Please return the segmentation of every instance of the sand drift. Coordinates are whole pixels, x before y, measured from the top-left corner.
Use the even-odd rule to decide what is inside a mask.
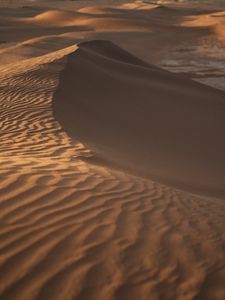
[[[55,116],[70,136],[78,138],[93,150],[99,156],[118,165],[129,169],[140,174],[193,191],[217,196],[225,194],[224,184],[225,180],[225,161],[224,157],[225,149],[225,93],[148,64],[142,61],[110,42],[101,40],[81,43],[76,51],[68,56],[66,67],[61,73],[59,85],[54,96],[54,110]]]

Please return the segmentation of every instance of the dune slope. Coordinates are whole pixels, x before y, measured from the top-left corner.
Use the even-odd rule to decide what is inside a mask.
[[[133,56],[110,42],[104,41],[92,41],[80,44],[77,50],[68,56],[66,67],[61,73],[59,86],[54,98],[54,104],[55,116],[61,123],[64,129],[73,137],[77,137],[103,158],[144,175],[159,179],[163,182],[171,183],[179,187],[206,194],[221,195],[225,194],[224,184],[225,180],[225,162],[224,158],[225,148],[225,123],[224,119],[225,109],[225,93],[150,65]]]
[[[113,45],[105,42],[82,44],[76,53],[77,43],[92,39],[110,40],[147,61],[225,89],[224,47],[217,42],[218,35],[211,26],[206,28],[184,24],[186,17],[215,12],[215,2],[209,10],[202,2],[189,10],[185,3],[168,6],[159,6],[140,1],[134,3],[94,1],[2,0],[0,4],[0,220],[0,300],[221,300],[225,299],[225,199],[195,195],[180,190],[187,186],[187,176],[180,176],[183,183],[178,185],[177,172],[172,179],[174,171],[163,162],[164,151],[156,137],[165,135],[148,127],[152,119],[140,120],[141,99],[148,103],[142,105],[142,110],[152,108],[156,114],[150,114],[156,128],[165,128],[169,123],[163,122],[167,111],[158,110],[153,98],[147,98],[144,91],[162,95],[165,87],[169,96],[181,90],[174,80],[170,79],[171,74],[143,62]],[[129,133],[131,126],[135,136],[141,135],[137,150],[147,163],[144,167],[136,161],[129,148],[130,157],[125,157],[122,137],[127,133],[127,143],[135,141]],[[153,162],[143,156],[143,149],[150,149],[150,136],[159,154],[155,163],[155,169],[149,167]],[[161,181],[166,169],[170,174],[171,180],[179,189],[150,180],[159,173]],[[213,113],[217,111],[222,93],[210,90],[217,106],[210,106]],[[59,90],[54,94],[59,82],[59,73],[64,67],[68,53],[72,53],[65,70],[60,76]],[[219,184],[212,183],[210,193],[221,195]],[[200,183],[193,179],[189,190],[200,189]],[[70,135],[66,134],[53,114],[53,99],[55,113]],[[195,153],[190,158],[190,170],[194,166],[193,157],[200,157]],[[94,152],[77,140],[78,136],[87,143]],[[170,140],[178,143],[179,137],[169,136]],[[129,116],[127,107],[138,112]],[[147,177],[132,175],[127,169]],[[63,101],[65,105],[65,111],[59,111]],[[67,107],[71,101],[71,116]],[[200,192],[209,193],[204,186]],[[127,99],[128,106],[125,102],[127,95],[135,93]],[[112,148],[106,139],[112,139]],[[202,87],[201,93],[205,95],[206,89]],[[91,136],[85,133],[92,128]],[[196,95],[196,89],[189,94]],[[66,117],[71,123],[64,123]],[[113,116],[118,123],[112,121]]]
[[[0,188],[0,300],[7,300],[100,300],[150,300],[194,300],[223,300],[225,296],[224,280],[225,276],[224,248],[225,208],[224,200],[194,196],[140,177],[132,176],[126,172],[114,170],[106,166],[93,165],[83,158],[93,155],[84,146],[76,141],[72,142],[52,116],[52,97],[58,83],[58,74],[64,64],[61,57],[75,50],[73,46],[45,55],[1,68],[1,82],[0,99],[2,134],[0,146],[1,161],[0,170],[1,181]]]

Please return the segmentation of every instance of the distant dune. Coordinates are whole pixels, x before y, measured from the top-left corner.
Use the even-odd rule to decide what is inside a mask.
[[[209,14],[205,14],[198,16],[194,16],[187,18],[184,23],[184,26],[187,26],[199,28],[208,28],[217,35],[218,39],[225,42],[225,11],[219,12],[217,12]]]

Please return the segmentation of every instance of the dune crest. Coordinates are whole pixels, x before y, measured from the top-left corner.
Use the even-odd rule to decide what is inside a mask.
[[[73,137],[77,137],[102,157],[141,174],[155,178],[167,183],[171,183],[176,186],[205,194],[224,195],[225,169],[224,155],[225,151],[224,131],[225,93],[150,65],[142,61],[108,41],[93,41],[80,44],[75,52],[69,55],[65,69],[61,73],[59,86],[54,99],[55,116],[60,122],[65,130]]]

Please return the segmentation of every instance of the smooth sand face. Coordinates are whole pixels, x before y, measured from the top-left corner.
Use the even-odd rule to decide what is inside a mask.
[[[124,2],[110,3],[63,1],[15,1],[0,2],[0,116],[1,132],[0,157],[0,300],[56,299],[77,300],[156,300],[225,299],[225,257],[224,253],[225,205],[223,194],[224,100],[225,81],[224,48],[224,4],[169,4],[161,6],[142,2],[128,3]],[[188,80],[191,78],[221,89],[219,91]],[[108,41],[78,44],[99,39]],[[179,73],[173,75],[162,68]],[[150,147],[153,135],[155,148]]]
[[[59,86],[54,96],[53,104],[55,117],[71,137],[76,137],[83,142],[101,157],[141,174],[178,187],[189,188],[191,192],[196,191],[202,194],[225,197],[225,161],[224,157],[225,149],[225,138],[224,120],[225,108],[225,92],[214,89],[148,64],[131,55],[111,42],[99,40],[79,44],[75,52],[68,57],[65,69],[61,72]]]

